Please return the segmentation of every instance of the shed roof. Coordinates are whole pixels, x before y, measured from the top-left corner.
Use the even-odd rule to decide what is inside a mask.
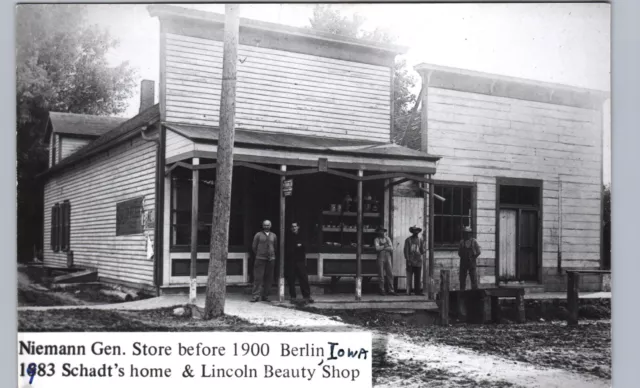
[[[49,112],[48,124],[45,136],[45,141],[49,141],[49,136],[51,132],[80,136],[93,137],[99,137],[129,119],[120,117],[99,116],[82,114],[55,112]]]
[[[414,159],[434,161],[439,160],[439,156],[432,155],[395,144],[368,141],[344,139],[337,139],[280,133],[247,130],[239,128],[235,132],[235,145],[240,145],[252,148],[256,147],[261,148],[294,150],[301,151],[319,151],[327,153],[391,158],[396,159]],[[196,142],[217,143],[219,136],[219,128],[214,126],[205,126],[178,124],[167,124],[168,128]]]

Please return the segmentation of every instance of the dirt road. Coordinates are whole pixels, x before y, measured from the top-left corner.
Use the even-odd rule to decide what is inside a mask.
[[[274,306],[266,303],[251,304],[244,298],[234,296],[228,299],[226,311],[229,316],[213,322],[195,321],[188,318],[173,316],[167,305],[185,304],[186,299],[154,300],[135,302],[131,305],[137,309],[128,309],[126,305],[107,307],[88,306],[81,309],[30,308],[19,311],[20,330],[37,331],[59,330],[64,331],[255,331],[371,331],[373,335],[373,374],[375,387],[509,387],[580,388],[611,387],[610,378],[569,370],[551,365],[542,365],[529,355],[519,362],[517,355],[512,355],[507,351],[493,354],[487,350],[493,346],[501,349],[500,341],[507,337],[512,345],[520,339],[525,347],[533,345],[526,333],[541,337],[535,330],[524,330],[509,337],[504,333],[491,332],[488,328],[483,336],[474,336],[474,331],[468,328],[454,327],[442,328],[431,326],[409,329],[398,326],[397,332],[343,322],[341,318]],[[553,354],[548,355],[550,360],[561,356],[562,342]],[[497,344],[476,348],[477,344],[489,343],[485,339],[492,339]],[[144,302],[150,306],[164,305],[161,309],[143,309]],[[458,342],[444,343],[444,338],[457,338]],[[498,325],[507,330],[518,325]],[[610,343],[605,345],[603,352],[610,352]],[[556,335],[562,334],[562,329],[556,329]],[[549,322],[546,327],[554,327]],[[539,346],[541,352],[546,350]]]

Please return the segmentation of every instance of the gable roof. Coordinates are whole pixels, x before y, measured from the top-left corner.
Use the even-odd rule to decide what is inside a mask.
[[[127,120],[128,118],[103,116],[99,116],[84,114],[80,114],[56,112],[49,112],[48,122],[45,134],[45,142],[49,142],[49,135],[53,132],[81,136],[92,137],[96,138],[104,134]]]
[[[318,151],[327,153],[349,155],[392,158],[390,159],[414,159],[434,161],[439,160],[439,156],[432,155],[395,144],[368,141],[344,139],[333,139],[329,138],[258,131],[253,131],[239,128],[235,130],[234,145],[240,145],[252,148],[284,149],[302,151]],[[171,124],[167,123],[165,127],[196,142],[217,143],[219,136],[219,127],[209,126],[178,124]]]
[[[86,158],[99,152],[110,148],[130,138],[139,134],[142,130],[142,128],[155,122],[160,119],[160,114],[159,103],[148,108],[132,118],[127,120],[110,130],[69,156],[61,160],[60,162],[39,175],[38,177],[44,177],[61,170]]]

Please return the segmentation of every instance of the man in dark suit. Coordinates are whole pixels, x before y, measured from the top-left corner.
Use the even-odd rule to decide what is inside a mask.
[[[300,234],[300,226],[296,221],[291,224],[290,232],[285,241],[285,259],[287,280],[292,304],[296,299],[296,291],[295,286],[296,280],[299,282],[302,295],[305,303],[313,303],[310,294],[310,289],[306,265],[306,249]]]

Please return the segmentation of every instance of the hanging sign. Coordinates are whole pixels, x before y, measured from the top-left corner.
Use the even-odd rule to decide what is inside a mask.
[[[283,183],[282,187],[283,189],[283,196],[290,196],[292,195],[293,187],[293,180],[284,180]]]

